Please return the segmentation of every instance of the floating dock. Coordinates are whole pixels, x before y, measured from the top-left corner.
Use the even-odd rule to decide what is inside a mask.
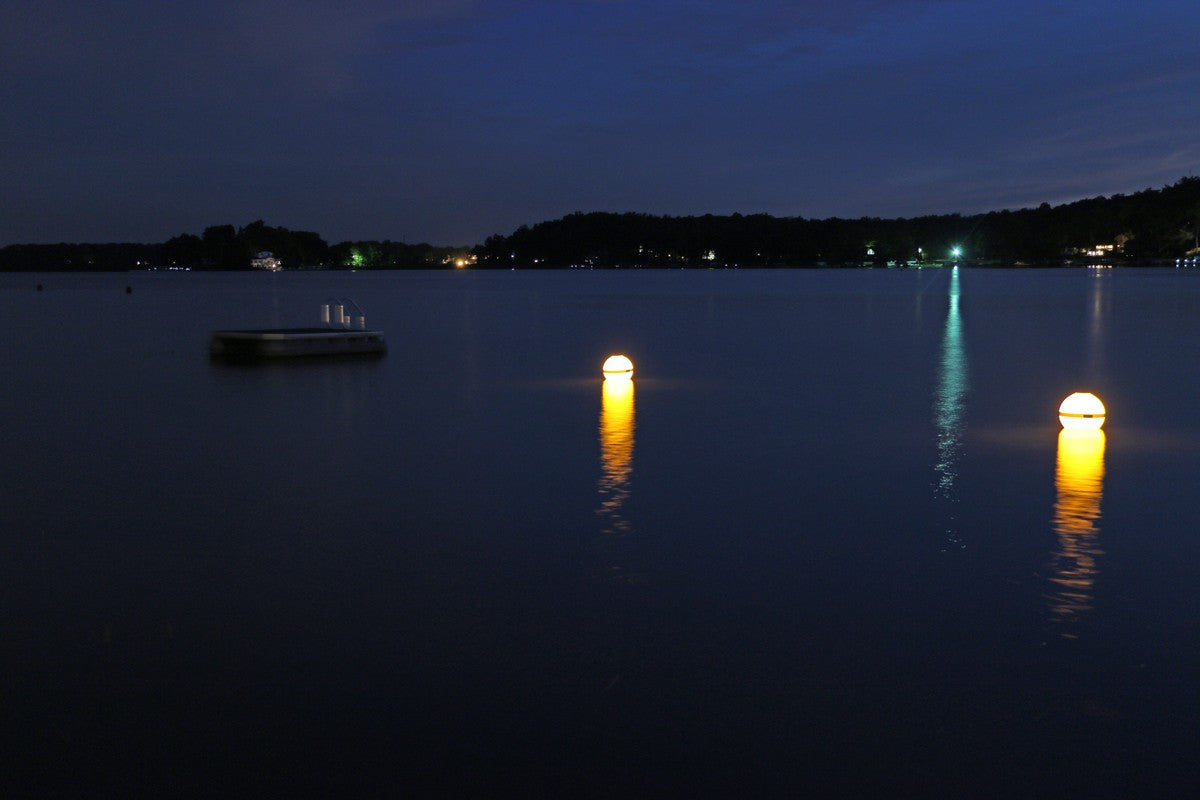
[[[285,358],[329,356],[371,355],[380,356],[386,353],[386,343],[382,330],[354,330],[314,327],[306,328],[216,331],[211,334],[210,355],[214,358],[236,360],[255,360]]]

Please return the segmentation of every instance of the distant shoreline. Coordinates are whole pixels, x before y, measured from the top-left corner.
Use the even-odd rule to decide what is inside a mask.
[[[274,268],[385,269],[795,268],[876,267],[906,268],[960,263],[971,266],[1036,267],[1103,265],[1161,266],[1200,256],[1200,177],[1184,177],[1172,185],[1125,195],[1085,199],[1053,207],[1046,203],[1037,207],[964,216],[955,214],[909,218],[810,219],[762,214],[672,217],[637,213],[581,212],[489,237],[480,245],[443,247],[383,240],[347,241],[330,245],[316,233],[268,226],[261,219],[239,228],[232,225],[209,226],[201,235],[181,234],[159,244],[113,243],[12,244],[0,249],[0,271],[116,271],[171,267],[209,270],[250,269],[253,262]]]
[[[238,274],[358,273],[407,272],[578,272],[585,271],[608,272],[688,271],[800,271],[823,270],[942,270],[960,267],[967,269],[1037,270],[1066,269],[1128,269],[1169,268],[1181,266],[1200,267],[1200,260],[1188,259],[1196,262],[1184,265],[1172,261],[1104,262],[1044,264],[984,263],[975,262],[941,263],[895,266],[868,264],[803,264],[760,266],[756,265],[672,266],[657,265],[510,267],[484,267],[458,268],[435,265],[407,267],[382,267],[360,268],[316,266],[281,270],[274,272],[237,267],[209,268],[183,268],[175,267],[122,269],[118,268],[70,269],[8,269],[3,272],[15,274],[59,275],[96,274],[164,274],[171,273]]]

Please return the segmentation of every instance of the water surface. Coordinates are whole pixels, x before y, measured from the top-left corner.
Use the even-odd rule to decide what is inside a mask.
[[[1200,742],[1200,545],[1198,377],[1200,278],[1189,270],[946,270],[0,275],[3,449],[0,596],[4,781],[9,792],[196,794],[307,792],[582,796],[842,792],[1087,796],[1180,795],[1195,785]],[[210,363],[205,350],[211,329],[310,324],[326,297],[353,297],[390,341],[387,358],[249,367]],[[1102,439],[1063,440],[1055,414],[1059,401],[1073,390],[1096,391],[1110,410]],[[598,367],[614,351],[635,360],[633,386],[604,386]]]

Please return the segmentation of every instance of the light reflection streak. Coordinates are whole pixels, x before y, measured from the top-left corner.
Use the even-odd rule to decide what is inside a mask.
[[[1050,579],[1057,587],[1049,599],[1052,622],[1073,622],[1092,609],[1093,587],[1097,570],[1097,557],[1102,554],[1097,543],[1103,485],[1106,436],[1102,430],[1063,429],[1059,434],[1055,477],[1057,494],[1054,516],[1054,529],[1057,536],[1057,547],[1052,560],[1053,575]]]
[[[946,546],[960,548],[964,546],[959,535],[953,505],[957,503],[955,485],[962,442],[965,397],[968,387],[968,374],[959,306],[959,269],[955,266],[951,275],[949,290],[949,304],[943,336],[937,388],[934,405],[934,416],[937,429],[937,459],[934,466],[936,477],[935,496],[950,507],[946,530],[947,539]]]
[[[1103,330],[1105,321],[1111,312],[1111,305],[1108,282],[1111,277],[1111,270],[1089,270],[1091,277],[1091,288],[1089,301],[1088,364],[1093,383],[1101,373],[1104,349]]]
[[[634,385],[632,380],[606,380],[602,382],[602,406],[599,421],[599,437],[602,474],[598,484],[600,503],[597,513],[606,523],[605,533],[628,534],[633,529],[621,510],[631,494],[635,422]]]

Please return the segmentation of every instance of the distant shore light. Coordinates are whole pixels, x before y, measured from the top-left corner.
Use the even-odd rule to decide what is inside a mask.
[[[631,379],[633,372],[633,364],[629,358],[621,354],[617,354],[609,357],[603,364],[602,371],[605,379]]]
[[[1083,430],[1094,430],[1102,427],[1105,420],[1106,410],[1100,399],[1092,393],[1076,392],[1064,399],[1059,409],[1059,416],[1060,422],[1064,428]]]

